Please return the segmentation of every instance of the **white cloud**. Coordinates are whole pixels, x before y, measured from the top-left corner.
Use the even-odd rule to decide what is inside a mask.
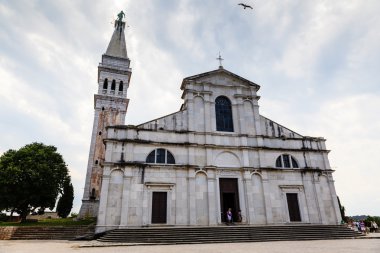
[[[311,115],[306,116],[301,120],[296,121],[297,127],[302,133],[314,136],[324,136],[327,140],[326,144],[328,149],[332,150],[329,155],[331,167],[336,170],[334,176],[336,183],[337,193],[340,197],[343,205],[345,205],[348,214],[363,214],[378,215],[379,209],[380,198],[377,193],[379,189],[378,180],[380,173],[378,166],[380,159],[378,155],[380,141],[380,118],[378,118],[380,111],[380,95],[372,94],[360,94],[354,96],[338,98],[330,101],[327,101],[320,105],[320,109]]]

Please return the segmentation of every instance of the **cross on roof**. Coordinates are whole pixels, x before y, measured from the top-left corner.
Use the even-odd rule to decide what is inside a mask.
[[[222,63],[223,59],[224,60],[221,56],[219,51],[219,56],[220,57],[216,58],[219,62],[219,68],[223,68]]]

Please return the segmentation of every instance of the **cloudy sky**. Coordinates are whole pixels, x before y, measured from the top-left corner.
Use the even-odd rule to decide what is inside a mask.
[[[213,70],[218,67],[217,56],[221,52],[225,68],[260,85],[260,114],[306,136],[321,136],[326,138],[331,166],[336,170],[334,175],[337,192],[349,215],[360,214],[380,215],[380,14],[380,0],[336,0],[245,0],[255,10],[243,10],[238,4],[242,0],[95,0],[54,0],[0,0],[0,133],[0,154],[9,149],[16,149],[35,141],[56,146],[68,165],[75,189],[74,211],[78,212],[83,191],[93,118],[93,94],[97,92],[97,67],[112,35],[113,27],[112,23],[120,9],[126,12],[129,27],[126,32],[127,48],[133,73],[128,94],[130,101],[126,120],[126,124],[136,124],[177,111],[181,104],[180,83],[185,77]]]

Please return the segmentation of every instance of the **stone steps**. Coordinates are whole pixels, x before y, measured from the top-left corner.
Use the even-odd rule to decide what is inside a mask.
[[[52,226],[48,227],[37,226],[33,227],[18,227],[10,237],[11,240],[73,240],[78,237],[85,236],[93,237],[94,233],[94,226]]]
[[[288,226],[229,226],[207,227],[188,227],[156,228],[141,228],[119,229],[109,231],[97,240],[104,242],[144,243],[159,244],[175,244],[206,243],[241,242],[276,241],[293,240],[316,240],[339,239],[355,238],[361,235],[355,232],[350,229],[343,226],[311,225],[290,225]]]

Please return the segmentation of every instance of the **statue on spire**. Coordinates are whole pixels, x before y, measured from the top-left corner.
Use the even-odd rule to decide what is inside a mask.
[[[122,11],[117,15],[118,17],[117,21],[123,22],[122,21],[125,16],[125,13]]]

